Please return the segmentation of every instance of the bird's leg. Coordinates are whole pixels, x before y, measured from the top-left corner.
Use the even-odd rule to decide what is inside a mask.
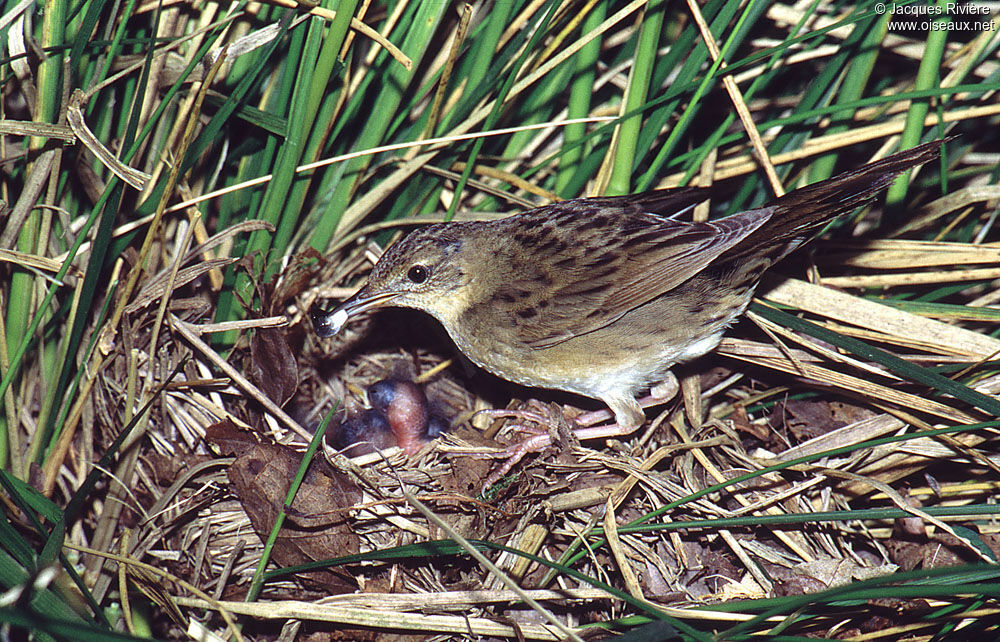
[[[675,397],[679,389],[678,381],[671,371],[667,373],[663,380],[658,384],[652,387],[649,395],[640,399],[636,402],[640,408],[649,408],[664,404]],[[599,410],[581,414],[575,418],[576,423],[583,427],[589,427],[612,418],[610,410]],[[628,434],[633,431],[641,424],[637,424],[634,428],[626,432],[615,433],[607,436],[616,436]],[[616,422],[615,426],[619,425],[619,419],[616,414]],[[595,437],[578,437],[582,439]],[[608,402],[610,409],[612,403]]]
[[[664,403],[674,398],[679,391],[679,383],[673,372],[668,371],[662,381],[651,388],[650,393],[650,398],[654,399],[657,403]]]
[[[603,399],[610,409],[588,413],[579,416],[574,420],[578,427],[571,432],[580,441],[592,439],[619,437],[630,434],[639,428],[646,420],[642,408],[663,404],[674,397],[679,389],[676,377],[669,372],[664,381],[652,388],[650,396],[638,401],[630,395],[608,396]],[[494,455],[507,460],[487,478],[483,488],[488,488],[505,475],[527,454],[540,451],[552,444],[555,430],[551,429],[536,434]],[[558,411],[554,405],[549,411],[547,419],[530,411],[513,411],[509,410],[489,411],[491,416],[515,416],[529,419],[543,425],[556,426],[558,421],[552,414]],[[611,417],[613,412],[615,423],[597,426],[593,425]],[[519,424],[522,429],[527,427]]]
[[[568,438],[575,442],[575,431],[570,430],[570,426],[557,403],[552,403],[544,415],[534,413],[530,411],[518,412],[515,416],[521,417],[530,416],[532,421],[538,425],[534,428],[523,424],[516,424],[516,428],[532,435],[513,444],[504,450],[490,456],[504,460],[504,462],[488,476],[483,485],[483,489],[489,488],[504,476],[527,454],[540,451],[555,442],[565,443]],[[512,411],[501,411],[490,416],[511,416]]]
[[[548,426],[548,430],[540,430],[535,434],[512,445],[504,450],[489,456],[504,460],[502,464],[487,477],[483,484],[484,489],[491,487],[503,477],[528,454],[539,452],[553,443],[553,434],[558,431],[557,425],[560,421],[565,424],[565,418],[552,416],[559,410],[553,408],[541,426]],[[578,427],[571,432],[579,440],[599,438],[631,433],[644,422],[645,417],[637,401],[631,397],[604,399],[613,410],[618,423],[594,427]],[[519,424],[518,428],[523,429],[527,427]],[[511,411],[500,411],[507,414]]]

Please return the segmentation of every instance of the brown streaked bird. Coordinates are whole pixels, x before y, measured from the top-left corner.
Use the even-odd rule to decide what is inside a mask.
[[[938,157],[941,140],[913,148],[791,192],[765,206],[709,222],[685,222],[672,218],[708,197],[708,189],[688,187],[619,197],[587,198],[564,201],[494,221],[440,223],[417,230],[388,248],[375,266],[365,286],[335,310],[312,315],[316,331],[321,337],[336,334],[352,315],[384,305],[420,309],[436,318],[470,361],[503,378],[526,386],[558,389],[601,400],[613,411],[617,429],[602,436],[630,433],[646,420],[636,395],[653,385],[657,396],[666,398],[677,392],[670,366],[705,354],[717,346],[724,332],[745,310],[764,271],[811,238],[827,222],[870,202],[902,172]]]

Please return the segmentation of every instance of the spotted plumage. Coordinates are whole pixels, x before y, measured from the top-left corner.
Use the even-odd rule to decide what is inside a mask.
[[[365,287],[336,310],[313,317],[319,335],[333,334],[351,315],[382,305],[417,308],[439,319],[462,352],[481,367],[516,383],[565,390],[605,401],[624,432],[631,431],[644,420],[635,396],[650,385],[670,379],[669,367],[714,349],[726,328],[746,309],[759,279],[770,266],[807,241],[823,224],[872,200],[902,172],[937,157],[941,141],[929,143],[792,192],[763,207],[704,223],[683,222],[675,217],[707,198],[709,190],[689,187],[628,196],[568,200],[490,222],[457,222],[422,227],[389,248],[376,265]]]

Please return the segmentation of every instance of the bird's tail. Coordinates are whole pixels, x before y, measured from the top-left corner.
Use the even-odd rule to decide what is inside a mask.
[[[765,208],[774,208],[771,219],[724,255],[727,260],[764,253],[771,248],[771,263],[778,260],[809,240],[813,231],[830,221],[870,202],[902,173],[916,166],[939,157],[941,145],[949,139],[943,139],[923,144],[891,155],[882,159],[822,181],[794,190],[770,203]]]

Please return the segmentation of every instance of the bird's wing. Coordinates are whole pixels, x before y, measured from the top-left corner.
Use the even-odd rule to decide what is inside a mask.
[[[513,301],[515,335],[527,346],[542,349],[606,326],[637,307],[660,296],[694,276],[727,251],[726,260],[732,263],[751,258],[762,251],[771,252],[775,261],[801,244],[804,235],[827,221],[870,201],[903,171],[938,157],[941,140],[906,150],[819,183],[795,190],[767,206],[708,223],[683,223],[670,218],[708,196],[701,188],[686,188],[622,197],[568,201],[524,213],[542,233],[531,236],[543,236],[547,226],[562,230],[553,236],[573,242],[563,250],[557,242],[535,248],[535,278],[509,284],[510,294],[524,292],[528,295]]]
[[[510,322],[519,341],[535,349],[546,348],[613,323],[629,311],[673,289],[707,267],[716,258],[762,225],[772,215],[769,208],[753,210],[712,222],[688,223],[665,218],[667,207],[689,207],[705,196],[698,188],[684,188],[679,195],[661,192],[637,196],[567,201],[526,213],[520,224],[535,220],[530,250],[531,264],[512,271],[520,276],[498,286],[493,298],[511,310]]]

